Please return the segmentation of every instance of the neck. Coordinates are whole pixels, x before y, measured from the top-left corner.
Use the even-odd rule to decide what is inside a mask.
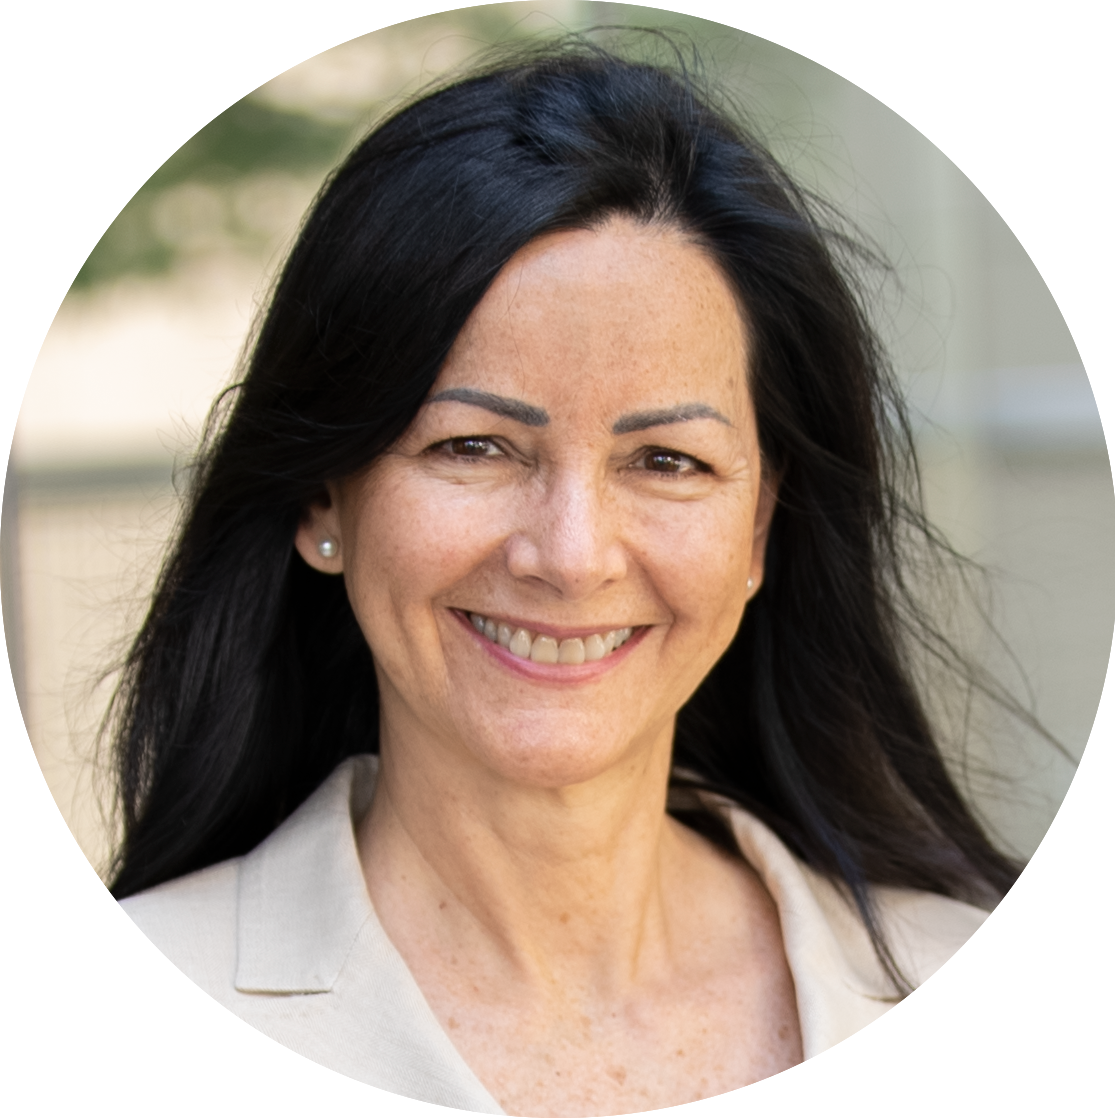
[[[414,951],[455,959],[462,953],[485,970],[537,986],[616,991],[661,962],[669,944],[665,880],[677,871],[680,849],[688,840],[664,813],[673,727],[672,723],[612,768],[578,784],[556,788],[517,783],[492,772],[468,755],[418,733],[382,735],[380,775],[372,807],[358,828],[358,844],[370,894],[386,930],[411,964]]]

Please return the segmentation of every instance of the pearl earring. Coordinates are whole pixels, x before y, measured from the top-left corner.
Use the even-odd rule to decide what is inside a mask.
[[[748,578],[746,586],[748,590],[752,590],[754,587],[754,578]]]
[[[318,543],[318,550],[320,555],[324,558],[328,559],[334,557],[337,551],[337,546],[333,540],[327,538]]]

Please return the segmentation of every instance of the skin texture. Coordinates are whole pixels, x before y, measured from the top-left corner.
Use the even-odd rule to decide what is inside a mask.
[[[756,424],[747,384],[748,333],[736,299],[711,257],[676,229],[616,218],[601,227],[540,237],[511,260],[465,325],[424,408],[400,443],[365,472],[336,485],[308,510],[295,544],[312,567],[342,576],[373,655],[381,698],[381,775],[372,807],[358,826],[358,845],[372,903],[439,1020],[476,1074],[509,1113],[564,1116],[632,1112],[708,1097],[776,1073],[802,1059],[796,1004],[774,904],[754,872],[667,817],[664,809],[675,715],[733,638],[749,596],[759,589],[774,492],[762,476]],[[467,624],[468,611],[563,638],[633,626],[629,644],[595,665],[535,667],[502,654]],[[317,545],[327,537],[337,552],[323,559]]]

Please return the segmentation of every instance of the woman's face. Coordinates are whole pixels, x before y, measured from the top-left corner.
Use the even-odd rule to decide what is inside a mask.
[[[758,582],[774,496],[761,477],[756,423],[747,384],[749,338],[732,291],[709,256],[677,230],[616,218],[596,229],[548,234],[525,247],[502,271],[459,335],[426,404],[398,445],[364,473],[330,487],[330,503],[312,507],[296,538],[301,555],[319,570],[343,573],[352,606],[373,653],[380,687],[385,751],[412,735],[513,781],[550,788],[578,784],[670,743],[675,714],[729,644]],[[328,536],[337,545],[334,557],[322,558],[317,545]]]

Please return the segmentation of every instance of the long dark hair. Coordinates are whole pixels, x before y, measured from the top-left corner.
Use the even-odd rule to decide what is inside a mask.
[[[448,84],[395,113],[359,144],[322,190],[276,285],[243,379],[216,413],[196,464],[186,510],[142,628],[127,658],[111,716],[123,830],[112,889],[119,898],[251,849],[304,800],[344,756],[377,750],[377,693],[371,658],[341,581],[312,571],[293,551],[295,527],[326,481],[354,474],[391,446],[411,424],[465,320],[513,254],[544,232],[592,226],[615,214],[678,226],[711,251],[741,299],[755,343],[751,381],[764,464],[780,481],[764,582],[729,649],[678,718],[673,811],[710,836],[730,844],[715,808],[694,792],[715,792],[759,815],[807,863],[847,886],[893,973],[871,910],[869,884],[907,886],[970,899],[1005,892],[1019,868],[990,844],[950,780],[913,678],[917,649],[948,660],[951,646],[932,628],[910,587],[904,559],[910,538],[940,547],[920,512],[910,426],[848,263],[854,247],[754,138],[684,70],[626,60],[579,39],[546,46]]]

